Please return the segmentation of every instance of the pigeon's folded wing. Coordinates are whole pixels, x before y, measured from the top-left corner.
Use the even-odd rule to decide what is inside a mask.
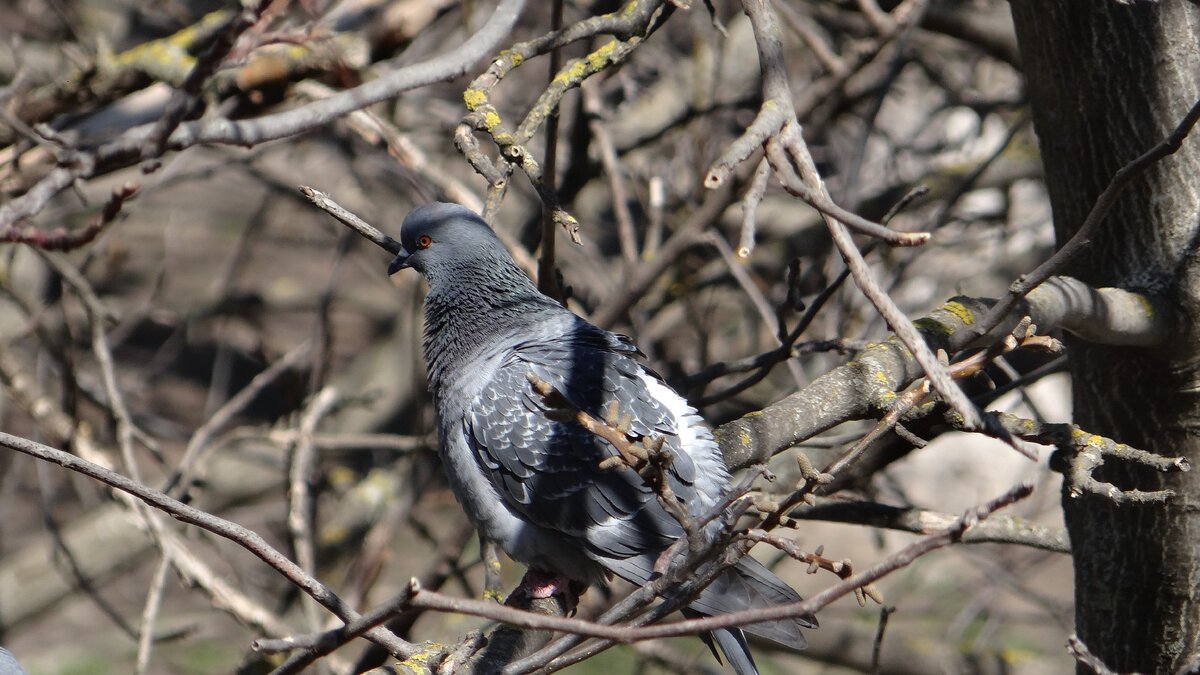
[[[658,435],[674,456],[667,476],[672,489],[685,504],[700,509],[702,498],[696,488],[696,465],[680,445],[676,419],[670,410],[652,395],[640,364],[599,336],[576,336],[551,343],[521,344],[501,365],[468,410],[463,431],[479,463],[507,507],[535,525],[557,532],[583,546],[596,561],[634,557],[662,550],[681,535],[680,525],[661,508],[653,491],[637,473],[625,467],[601,468],[601,461],[618,454],[613,446],[570,419],[570,410],[557,409],[531,386],[530,375],[549,384],[575,410],[582,410],[597,419],[614,423],[632,438]]]

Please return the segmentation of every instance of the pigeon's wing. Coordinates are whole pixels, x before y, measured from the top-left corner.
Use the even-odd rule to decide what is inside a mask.
[[[674,457],[667,474],[670,486],[680,499],[697,510],[702,508],[706,493],[697,490],[697,468],[690,455],[682,449],[679,424],[673,412],[652,393],[652,379],[632,357],[633,347],[613,334],[599,332],[521,343],[510,352],[473,402],[464,419],[464,434],[482,469],[508,508],[529,522],[562,535],[564,545],[581,547],[592,558],[607,567],[605,560],[639,558],[659,552],[682,534],[679,524],[659,506],[653,491],[636,472],[624,467],[603,469],[600,462],[617,454],[615,447],[566,417],[531,386],[530,375],[547,383],[574,408],[616,425],[632,437],[659,435]]]
[[[576,409],[626,430],[630,436],[659,435],[674,458],[668,470],[668,484],[694,515],[712,506],[728,478],[710,433],[692,408],[632,358],[633,348],[618,336],[605,333],[577,335],[550,343],[524,343],[514,350],[484,387],[467,414],[464,432],[481,468],[508,508],[528,521],[562,536],[562,545],[580,547],[604,568],[637,585],[649,583],[658,554],[682,534],[679,524],[660,506],[653,491],[636,472],[626,468],[602,469],[600,463],[618,452],[607,442],[565,417],[532,388],[530,375],[547,383]],[[797,601],[799,596],[754,559],[746,558],[723,573],[691,603],[690,610],[710,615]],[[806,617],[747,625],[744,630],[799,650],[806,644],[798,628],[816,625]],[[717,645],[738,664],[752,666],[741,638],[738,630],[716,633]]]

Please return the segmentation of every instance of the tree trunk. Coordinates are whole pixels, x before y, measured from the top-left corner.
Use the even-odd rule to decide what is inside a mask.
[[[1011,4],[1040,143],[1058,240],[1062,244],[1077,230],[1115,171],[1163,139],[1178,123],[1200,92],[1200,8],[1185,1],[1119,3],[1115,1],[1012,0]],[[1077,340],[1068,342],[1076,421],[1085,429],[1158,454],[1186,457],[1194,466],[1200,463],[1200,262],[1196,248],[1200,242],[1200,131],[1187,140],[1178,153],[1163,160],[1128,187],[1085,252],[1074,260],[1068,272],[1094,285],[1146,289],[1164,294],[1179,309],[1177,340],[1158,352],[1091,345]],[[1156,673],[1195,672],[1200,666],[1200,472],[1158,474],[1144,467],[1109,464],[1096,477],[1124,488],[1173,489],[1177,495],[1164,504],[1120,505],[1092,493],[1073,499],[1064,490],[1063,505],[1074,552],[1077,635],[1114,671]]]

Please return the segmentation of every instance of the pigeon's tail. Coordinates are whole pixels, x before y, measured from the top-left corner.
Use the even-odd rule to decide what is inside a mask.
[[[738,564],[715,579],[688,608],[692,612],[705,615],[715,615],[800,601],[801,596],[754,559],[745,556]],[[737,629],[714,631],[712,638],[718,648],[723,652],[738,675],[756,675],[757,671],[750,656],[743,631],[776,642],[793,649],[803,649],[808,645],[799,628],[814,628],[818,625],[814,616],[775,620],[741,626]]]
[[[759,675],[743,631],[738,628],[719,629],[700,637],[720,662],[722,654],[737,675]],[[706,615],[689,608],[684,608],[681,612],[686,619],[701,618]]]
[[[683,612],[686,617],[710,616],[800,601],[799,595],[760,563],[749,557],[743,557],[736,566],[727,570],[715,579]],[[808,644],[799,629],[817,627],[816,617],[807,616],[798,618],[774,620],[714,631],[705,641],[710,647],[723,653],[738,675],[758,675],[743,632],[767,639],[796,650],[804,649]],[[648,556],[622,559],[610,558],[602,562],[608,569],[626,580],[636,584],[647,584],[651,578],[654,559]]]

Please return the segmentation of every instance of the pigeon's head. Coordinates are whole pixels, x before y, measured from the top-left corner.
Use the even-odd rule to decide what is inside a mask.
[[[403,248],[389,265],[388,273],[393,274],[401,269],[412,268],[428,277],[431,271],[458,269],[510,257],[489,225],[477,213],[457,204],[436,202],[417,207],[406,216],[402,224],[400,242]]]

